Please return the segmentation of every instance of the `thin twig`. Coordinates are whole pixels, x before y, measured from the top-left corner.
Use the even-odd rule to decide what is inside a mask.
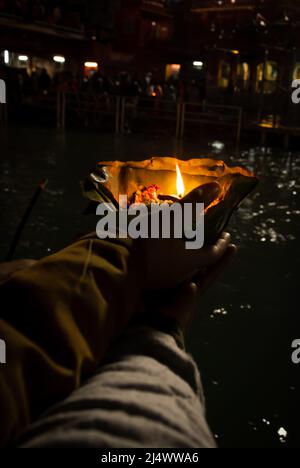
[[[45,179],[39,182],[39,184],[20,222],[17,229],[6,258],[7,262],[12,260],[24,229],[27,223],[31,213],[38,200],[39,197],[46,187],[49,181]]]

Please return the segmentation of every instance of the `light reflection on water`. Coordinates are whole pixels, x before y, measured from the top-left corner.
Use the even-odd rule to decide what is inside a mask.
[[[199,319],[198,327],[202,326],[205,340],[200,360],[211,359],[212,363],[204,371],[204,379],[211,374],[214,378],[207,383],[209,408],[223,398],[228,404],[234,397],[223,397],[229,392],[232,381],[227,382],[227,374],[220,369],[220,361],[227,370],[229,363],[228,358],[233,356],[228,350],[230,339],[243,359],[243,348],[245,351],[245,361],[251,369],[250,358],[256,363],[257,371],[247,372],[247,364],[236,378],[236,382],[245,379],[245,385],[258,393],[260,386],[265,385],[269,388],[269,398],[271,403],[264,408],[265,401],[258,404],[252,410],[253,419],[248,419],[247,428],[236,415],[234,405],[229,412],[221,403],[216,410],[211,409],[211,419],[215,424],[219,443],[232,446],[225,434],[220,430],[219,415],[225,413],[232,423],[240,426],[247,441],[246,446],[283,446],[288,443],[289,427],[295,432],[295,424],[291,421],[288,406],[289,395],[294,394],[297,390],[295,385],[289,386],[289,382],[295,381],[295,376],[286,371],[279,380],[266,377],[266,382],[262,385],[264,369],[267,376],[278,371],[276,364],[286,356],[283,366],[288,367],[290,336],[286,331],[295,316],[292,308],[295,303],[299,266],[299,249],[296,241],[299,237],[300,219],[299,199],[300,177],[300,154],[281,155],[277,150],[255,148],[242,152],[238,157],[230,156],[224,159],[233,165],[241,165],[256,173],[260,179],[260,183],[256,191],[245,200],[230,222],[230,231],[234,240],[241,249],[240,255],[244,255],[244,262],[231,273],[231,280],[223,280],[218,287],[219,293],[206,299],[204,304],[212,311],[208,317],[214,325],[209,325]],[[245,410],[252,395],[243,389],[241,404],[245,419],[252,412]],[[262,332],[264,328],[271,338],[275,357],[268,356],[267,349],[270,345]],[[239,333],[243,323],[250,324],[246,332],[243,328],[244,335],[237,337],[232,333]],[[192,344],[191,349],[194,355],[197,344],[195,333],[191,333]],[[243,446],[240,439],[235,435],[233,430],[231,437]],[[215,296],[224,298],[217,308]],[[212,356],[217,348],[219,353],[217,362]],[[272,330],[273,322],[280,321],[279,327]],[[254,389],[251,379],[257,372],[257,376]],[[209,367],[216,369],[212,375]],[[240,395],[233,393],[238,400]],[[229,428],[224,423],[224,430]],[[263,412],[269,416],[262,417]],[[217,151],[216,157],[221,158]],[[295,328],[295,335],[299,329]],[[257,339],[261,332],[261,338]]]
[[[294,380],[287,375],[288,349],[291,337],[286,330],[294,310],[292,294],[297,290],[300,254],[296,241],[299,235],[300,219],[299,191],[300,185],[300,154],[283,155],[268,148],[252,148],[234,155],[217,145],[215,157],[233,165],[241,165],[255,172],[260,178],[260,184],[254,193],[246,199],[231,220],[230,231],[240,250],[234,264],[209,295],[203,298],[195,323],[188,339],[188,346],[198,363],[202,373],[207,396],[209,420],[221,446],[280,446],[286,444],[289,430],[288,401],[298,390]],[[0,253],[4,257],[18,221],[39,180],[48,177],[49,184],[32,215],[17,252],[18,257],[41,257],[50,254],[70,242],[77,235],[95,227],[81,214],[85,204],[80,193],[79,182],[100,159],[144,159],[152,155],[173,155],[194,157],[199,155],[199,145],[192,142],[185,143],[178,151],[171,140],[147,139],[134,135],[119,139],[108,136],[68,134],[63,138],[47,130],[30,129],[30,133],[18,129],[23,138],[16,138],[12,130],[6,145],[2,146],[0,156],[0,173],[2,222],[0,226]],[[211,154],[204,149],[202,155],[210,158]]]
[[[247,236],[247,239],[254,242],[269,242],[279,244],[297,239],[292,226],[299,225],[300,210],[297,202],[300,185],[299,182],[300,171],[299,156],[291,154],[283,160],[278,154],[273,155],[270,149],[261,153],[260,149],[252,150],[243,153],[241,158],[229,158],[233,163],[244,164],[261,178],[261,183],[256,193],[244,201],[236,215],[236,223],[231,224],[231,230],[236,235],[236,239],[241,240]],[[253,228],[250,232],[247,228],[251,223]],[[264,185],[266,181],[267,176],[268,191]],[[270,199],[266,199],[266,194]],[[288,204],[283,202],[288,200]]]

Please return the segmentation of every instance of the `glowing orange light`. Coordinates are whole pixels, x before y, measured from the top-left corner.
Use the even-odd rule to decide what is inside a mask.
[[[177,184],[176,182],[177,193],[178,197],[182,198],[184,195],[185,191],[185,187],[181,172],[178,164],[176,165],[177,177]]]

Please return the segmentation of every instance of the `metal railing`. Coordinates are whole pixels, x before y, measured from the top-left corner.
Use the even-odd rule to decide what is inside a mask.
[[[180,117],[180,121],[178,124],[177,133],[177,137],[183,138],[186,130],[187,124],[193,124],[207,126],[220,126],[225,127],[227,126],[235,128],[235,137],[237,144],[240,140],[242,127],[243,111],[241,107],[209,104],[205,100],[201,103],[189,103],[183,102],[181,106]]]
[[[178,121],[179,117],[179,106],[176,101],[163,99],[158,97],[123,97],[121,105],[121,111],[120,132],[125,133],[127,129],[134,130],[138,127],[145,129],[145,125],[151,123],[152,127],[155,128],[155,121],[157,124],[156,130],[162,129],[166,130],[169,124],[168,130],[172,133],[177,132]],[[161,126],[163,122],[164,127]]]
[[[121,97],[112,95],[95,96],[91,97],[84,94],[64,93],[60,93],[57,103],[57,128],[64,129],[67,124],[72,121],[85,126],[90,126],[99,128],[107,126],[109,121],[109,128],[114,129],[115,133],[119,133],[121,122],[120,118],[121,112]]]
[[[30,108],[34,112],[42,112],[50,117],[50,121],[55,122],[58,129],[63,130],[68,126],[72,124],[111,130],[118,134],[142,130],[144,132],[148,130],[168,133],[179,138],[183,138],[187,131],[194,126],[220,126],[233,128],[236,142],[240,141],[243,119],[242,107],[211,104],[205,101],[201,103],[197,102],[183,102],[155,97],[125,97],[105,94],[101,95],[90,95],[83,92],[79,93],[59,92],[33,98],[29,98],[24,103],[27,113]],[[7,109],[3,104],[0,108],[0,126],[7,123]]]

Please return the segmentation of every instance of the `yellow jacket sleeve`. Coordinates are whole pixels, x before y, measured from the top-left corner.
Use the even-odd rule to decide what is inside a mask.
[[[97,369],[109,344],[124,329],[132,315],[136,312],[141,292],[137,265],[139,256],[131,240],[102,241],[91,234],[58,253],[40,261],[31,268],[18,273],[0,287],[1,312],[0,317],[0,338],[6,342],[7,356],[7,364],[0,366],[0,446],[4,446],[49,406],[64,398],[77,387]]]

